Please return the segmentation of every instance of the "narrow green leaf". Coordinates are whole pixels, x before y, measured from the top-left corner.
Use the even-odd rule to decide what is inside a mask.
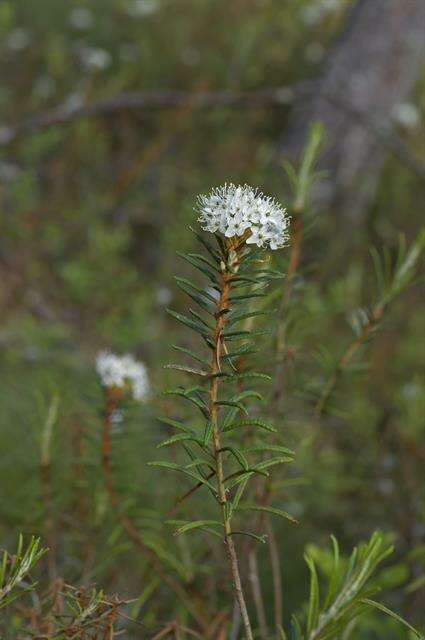
[[[250,477],[249,475],[248,477],[246,477],[240,482],[238,487],[236,491],[232,502],[231,503],[231,510],[230,515],[236,509],[237,509],[244,492]]]
[[[201,483],[206,486],[216,495],[216,490],[214,486],[210,482],[200,475],[194,472],[182,467],[178,464],[169,462],[161,461],[156,461],[154,462],[149,462],[147,466],[152,466],[166,469],[179,472]]]
[[[272,426],[259,419],[246,419],[248,420],[243,420],[235,423],[231,423],[221,430],[225,432],[233,430],[237,428],[249,426],[254,426],[270,432],[277,432],[277,430]]]
[[[262,512],[268,513],[288,520],[293,523],[298,524],[298,522],[292,515],[285,511],[277,508],[265,506],[257,505],[240,505],[237,510],[246,510]]]
[[[201,520],[189,522],[178,528],[174,533],[175,536],[178,536],[182,534],[192,530],[201,528],[202,529],[208,526],[214,526],[223,527],[223,524],[221,522],[214,520]]]
[[[191,257],[180,252],[177,252],[177,255],[186,261],[194,267],[203,273],[212,283],[217,284],[217,280],[216,275],[214,271],[202,264],[197,261]]]
[[[217,304],[217,299],[213,296],[204,288],[198,286],[188,279],[177,276],[174,276],[175,280],[179,283],[193,290],[198,293],[204,298],[206,302],[210,302],[216,306]]]
[[[193,441],[202,446],[202,441],[190,434],[178,434],[164,441],[157,445],[157,448],[161,448],[167,446],[183,441]]]
[[[162,423],[173,427],[181,431],[194,435],[194,432],[192,430],[182,423],[178,421],[164,417],[157,418],[157,420]]]
[[[246,372],[242,373],[235,373],[237,374],[229,373],[222,373],[221,376],[229,379],[229,381],[235,381],[247,379],[263,379],[269,381],[272,379],[269,375],[263,373],[255,372]]]
[[[246,415],[248,415],[248,411],[247,410],[242,403],[229,400],[219,400],[214,403],[218,406],[226,406],[233,407],[238,409]]]
[[[237,535],[241,535],[249,537],[263,544],[266,543],[267,537],[266,535],[259,536],[251,532],[245,531],[237,530],[232,532],[231,536]]]
[[[291,632],[290,640],[304,640],[304,637],[302,633],[301,626],[295,614],[293,614],[291,620],[291,628],[290,632]]]
[[[292,450],[280,445],[267,444],[255,445],[244,450],[248,453],[253,452],[265,452],[269,451],[281,453],[285,454],[289,456],[295,456],[295,452]]]
[[[214,330],[214,327],[204,318],[194,310],[191,308],[189,308],[189,311],[193,317],[197,320],[203,325],[211,332],[215,331]]]
[[[217,263],[211,263],[206,257],[201,254],[195,253],[188,253],[187,256],[204,264],[212,270],[221,275],[221,270],[218,268]]]
[[[382,612],[396,620],[401,624],[411,631],[417,638],[423,639],[422,634],[411,625],[404,619],[399,615],[392,611],[382,604],[372,600],[365,598],[360,601]]]
[[[199,376],[203,377],[207,377],[209,374],[209,372],[203,370],[185,366],[183,365],[171,363],[170,364],[164,365],[163,368],[166,369],[171,369],[180,371]]]
[[[204,325],[198,323],[191,319],[186,316],[176,312],[170,309],[166,309],[167,313],[183,324],[200,334],[206,336],[210,335],[207,329]]]
[[[253,346],[246,346],[248,347],[243,346],[236,350],[225,353],[221,355],[221,360],[229,360],[233,358],[236,358],[259,352],[259,350]]]
[[[242,392],[241,392],[232,397],[231,400],[239,402],[240,401],[244,399],[250,398],[254,398],[260,401],[264,400],[263,399],[262,395],[259,393],[253,390],[247,390]]]
[[[245,470],[241,470],[231,474],[225,479],[226,486],[226,490],[230,490],[232,487],[236,486],[246,478],[248,478],[256,474],[261,475],[264,477],[268,477],[269,475],[268,473],[263,471],[256,466],[252,466]]]
[[[233,455],[234,457],[244,470],[246,470],[249,468],[249,464],[247,460],[241,451],[234,447],[229,446],[225,446],[219,451],[223,452],[227,451]]]
[[[168,395],[175,395],[183,398],[195,405],[202,413],[208,420],[209,416],[209,411],[206,405],[199,397],[187,392],[182,389],[176,389],[174,390],[167,390],[165,393]]]
[[[247,283],[260,284],[260,281],[261,282],[259,278],[251,277],[240,275],[232,277],[232,285],[235,286],[241,286],[241,284]]]
[[[203,442],[204,447],[208,446],[212,436],[213,430],[213,424],[211,420],[207,420],[205,427]]]
[[[166,461],[154,461],[146,463],[149,466],[158,467],[168,469],[170,470],[181,471],[183,470],[181,466],[179,464]]]
[[[269,329],[260,329],[256,330],[251,330],[229,331],[225,330],[222,334],[222,338],[228,341],[235,340],[250,338],[254,336],[265,335],[269,335],[272,331]]]
[[[305,559],[310,571],[310,592],[307,617],[307,635],[310,634],[317,624],[319,613],[319,588],[317,572],[313,559],[306,555],[305,554]]]
[[[282,626],[279,625],[278,629],[280,638],[280,640],[288,640],[288,638]]]
[[[339,578],[339,546],[337,540],[335,536],[331,535],[331,539],[333,547],[333,564],[331,576],[330,575],[328,590],[323,607],[325,609],[329,606],[337,590]]]
[[[230,315],[227,320],[229,325],[231,325],[242,320],[258,316],[270,315],[276,313],[276,309],[272,310],[268,310],[252,311],[235,314]]]
[[[200,243],[204,246],[215,262],[215,263],[220,264],[220,261],[221,257],[218,253],[208,241],[199,233],[194,229],[191,227],[189,227],[190,229],[194,234]]]
[[[187,355],[193,359],[207,366],[209,366],[209,362],[205,359],[201,357],[194,352],[184,347],[183,347],[176,345],[172,345],[172,348],[178,351]]]
[[[204,300],[204,298],[199,294],[190,290],[190,288],[182,283],[177,281],[177,284],[182,291],[183,291],[204,310],[208,313],[214,314],[215,308],[209,301]]]
[[[192,460],[189,464],[185,465],[184,469],[190,469],[194,467],[198,468],[198,472],[202,466],[206,466],[211,471],[215,472],[215,467],[208,461],[201,458],[193,458]]]
[[[214,237],[219,247],[222,256],[225,256],[227,253],[227,249],[224,241],[220,234],[216,232],[214,235]]]
[[[290,462],[292,462],[292,458],[290,457],[276,457],[261,462],[256,465],[255,466],[256,469],[261,470],[267,469],[273,466]]]
[[[259,293],[258,294],[255,290],[251,293],[235,295],[230,296],[230,301],[233,302],[237,302],[250,299],[257,298],[265,297],[267,294],[267,292]]]

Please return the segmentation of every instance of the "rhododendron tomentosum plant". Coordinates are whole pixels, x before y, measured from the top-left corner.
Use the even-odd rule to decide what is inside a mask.
[[[188,464],[157,462],[151,464],[180,472],[204,486],[217,503],[221,518],[216,520],[178,521],[177,535],[199,528],[224,538],[228,553],[236,598],[238,602],[247,638],[253,637],[242,584],[234,538],[235,534],[243,533],[263,542],[265,536],[234,529],[232,521],[236,512],[246,510],[262,510],[293,520],[289,514],[277,508],[244,503],[244,492],[249,480],[257,476],[268,476],[268,469],[274,465],[292,461],[293,453],[279,442],[276,434],[272,443],[267,442],[270,432],[276,433],[276,428],[250,413],[247,400],[262,398],[252,386],[257,379],[269,378],[265,374],[250,370],[245,363],[243,372],[237,369],[238,358],[247,356],[255,350],[253,338],[268,331],[246,327],[246,321],[257,316],[266,315],[271,311],[250,308],[257,299],[263,297],[270,282],[283,275],[268,266],[271,251],[285,246],[288,241],[289,217],[280,205],[249,187],[229,184],[198,198],[199,220],[203,229],[215,235],[210,239],[204,234],[194,233],[207,252],[181,255],[207,279],[207,286],[203,287],[182,278],[176,278],[179,286],[200,308],[200,312],[190,308],[188,316],[169,310],[170,315],[200,335],[205,348],[206,357],[183,347],[174,347],[197,363],[193,366],[171,364],[166,366],[184,372],[197,381],[190,387],[179,387],[168,392],[188,401],[200,411],[202,422],[198,429],[192,428],[182,421],[165,418],[161,421],[179,432],[159,445],[182,444],[189,458]],[[238,433],[250,431],[249,445],[238,445]]]

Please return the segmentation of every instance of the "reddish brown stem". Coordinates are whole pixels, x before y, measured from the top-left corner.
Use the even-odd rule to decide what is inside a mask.
[[[231,286],[232,274],[226,269],[221,275],[220,297],[218,305],[214,338],[214,346],[211,363],[210,406],[210,416],[213,432],[212,436],[216,469],[218,497],[222,512],[222,518],[224,529],[224,538],[228,553],[235,593],[241,613],[247,640],[254,640],[242,585],[236,549],[233,541],[231,524],[228,512],[223,466],[223,456],[217,406],[219,383],[220,379],[218,375],[221,371],[220,362],[223,334],[226,323],[226,312],[228,308]],[[229,252],[234,249],[229,240],[228,245]]]

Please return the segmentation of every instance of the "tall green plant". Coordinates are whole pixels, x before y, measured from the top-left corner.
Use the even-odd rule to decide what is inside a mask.
[[[163,418],[163,422],[177,430],[177,434],[164,441],[160,446],[181,444],[188,458],[188,464],[173,463],[166,461],[151,463],[157,466],[179,472],[203,485],[217,504],[221,519],[178,522],[177,535],[199,529],[223,537],[226,545],[235,595],[239,605],[247,638],[253,638],[240,572],[236,547],[234,541],[236,535],[247,535],[264,542],[264,536],[234,527],[234,517],[237,512],[262,510],[293,521],[289,514],[274,507],[245,503],[243,497],[248,481],[255,476],[268,476],[270,467],[292,461],[293,453],[280,442],[269,443],[267,436],[277,431],[274,426],[254,415],[247,405],[248,400],[262,398],[255,388],[255,381],[269,377],[262,373],[245,368],[241,373],[235,365],[235,359],[255,352],[255,337],[266,333],[267,329],[241,329],[240,322],[259,316],[267,316],[271,311],[251,309],[251,303],[264,295],[271,282],[283,275],[270,267],[268,251],[286,246],[289,220],[284,210],[272,200],[245,186],[226,185],[199,199],[202,224],[205,229],[214,234],[214,244],[195,231],[195,235],[208,254],[190,253],[181,256],[206,278],[208,287],[201,287],[187,279],[177,278],[178,285],[200,307],[201,313],[189,307],[188,315],[170,310],[172,316],[198,334],[204,346],[204,353],[193,352],[180,346],[175,348],[196,362],[196,366],[173,364],[167,366],[179,370],[196,379],[195,385],[171,389],[167,393],[180,397],[194,405],[201,415],[201,424],[197,430],[178,420]],[[256,435],[249,446],[238,445],[237,434],[248,429]],[[243,380],[251,388],[242,390],[236,386]]]

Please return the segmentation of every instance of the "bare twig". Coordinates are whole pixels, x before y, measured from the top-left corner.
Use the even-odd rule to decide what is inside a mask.
[[[221,107],[234,108],[244,107],[255,108],[277,104],[286,104],[292,101],[295,96],[305,89],[306,84],[300,84],[293,86],[285,86],[249,91],[220,90],[212,91],[207,90],[194,93],[190,90],[162,90],[154,92],[144,91],[127,92],[89,104],[81,104],[77,106],[61,105],[51,110],[29,117],[18,124],[5,129],[1,137],[0,144],[7,144],[22,136],[27,135],[59,125],[63,125],[82,118],[114,114],[118,112],[127,111],[152,110],[182,108],[189,106],[200,109]]]

